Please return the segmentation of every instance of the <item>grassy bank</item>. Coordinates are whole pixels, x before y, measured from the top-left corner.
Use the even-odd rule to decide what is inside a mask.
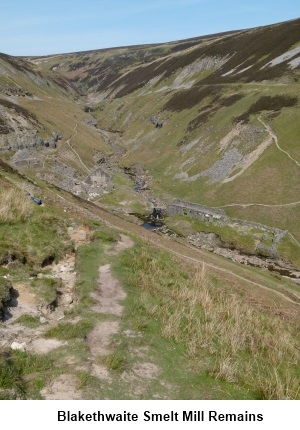
[[[207,375],[216,381],[222,381],[226,383],[227,394],[238,389],[242,390],[243,394],[258,399],[291,399],[300,398],[299,381],[299,361],[300,357],[297,338],[297,334],[289,324],[278,316],[266,315],[238,294],[232,292],[228,293],[228,289],[206,272],[205,266],[195,269],[184,265],[163,252],[159,252],[143,244],[133,250],[128,251],[120,256],[116,269],[136,299],[130,311],[130,318],[138,325],[143,327],[150,332],[155,320],[156,336],[181,344],[187,354],[184,366],[189,366],[194,369],[199,377]]]

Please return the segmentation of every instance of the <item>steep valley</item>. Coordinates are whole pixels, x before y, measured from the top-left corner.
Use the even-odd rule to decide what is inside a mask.
[[[0,398],[89,399],[155,399],[237,398],[299,399],[299,343],[297,336],[300,320],[300,200],[299,196],[300,170],[299,126],[300,120],[300,19],[273,25],[162,44],[133,46],[39,57],[14,57],[0,53],[0,318]],[[141,227],[155,208],[161,209],[164,226],[154,232]],[[40,198],[42,203],[37,205],[33,198]]]

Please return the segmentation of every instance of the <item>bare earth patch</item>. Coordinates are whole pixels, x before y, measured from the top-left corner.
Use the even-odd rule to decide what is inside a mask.
[[[149,362],[145,362],[143,363],[138,363],[134,366],[132,371],[136,376],[147,379],[156,379],[159,373],[159,368],[154,364]]]
[[[119,282],[111,273],[111,268],[110,263],[99,268],[100,277],[99,280],[99,287],[96,291],[91,294],[92,298],[98,301],[100,303],[95,306],[91,309],[95,312],[120,316],[123,310],[123,306],[118,301],[125,299],[126,295]]]
[[[42,354],[46,354],[55,349],[66,344],[67,343],[56,339],[47,339],[39,338],[32,341],[30,347],[29,345],[29,350],[33,352],[33,353]]]
[[[33,316],[37,316],[38,312],[37,307],[37,301],[36,297],[34,293],[30,291],[28,285],[21,283],[14,283],[14,288],[17,292],[15,300],[14,298],[10,308],[10,312],[12,316],[8,323],[15,321],[19,317],[24,314],[28,314]]]
[[[113,255],[123,251],[124,250],[130,248],[134,246],[134,244],[133,240],[129,237],[121,234],[121,240],[116,243],[118,244],[115,245],[113,250],[108,253]]]
[[[41,390],[41,394],[45,400],[78,400],[82,399],[82,395],[81,391],[77,389],[78,381],[76,377],[70,374],[63,374],[58,377],[48,385],[48,386]]]
[[[90,348],[91,354],[94,358],[101,356],[104,356],[110,353],[111,349],[110,347],[111,341],[111,336],[117,333],[119,328],[119,321],[104,321],[98,323],[91,332],[87,335],[87,341]]]

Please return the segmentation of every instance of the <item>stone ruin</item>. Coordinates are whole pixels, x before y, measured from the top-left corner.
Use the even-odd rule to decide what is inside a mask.
[[[202,221],[207,221],[213,219],[221,220],[225,221],[228,219],[225,212],[221,209],[217,208],[210,208],[204,205],[198,204],[193,203],[178,199],[175,199],[172,204],[168,205],[166,211],[165,211],[167,216],[184,215]]]

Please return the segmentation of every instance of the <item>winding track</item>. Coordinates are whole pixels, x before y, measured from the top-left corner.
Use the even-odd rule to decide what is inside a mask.
[[[268,132],[271,137],[273,138],[278,149],[285,154],[294,162],[300,167],[300,163],[292,157],[291,156],[288,152],[281,148],[278,143],[278,139],[276,135],[267,124],[264,123],[260,116],[259,115],[258,119],[263,125]]]
[[[295,206],[300,204],[300,200],[295,202],[280,204],[273,204],[251,203],[237,203],[229,204],[221,206],[218,206],[218,208],[235,207],[249,207],[253,206],[272,207],[286,207]],[[258,119],[262,124],[265,128],[268,133],[275,143],[277,148],[286,155],[294,162],[300,167],[300,163],[291,156],[288,152],[281,148],[279,144],[278,143],[278,139],[276,135],[272,130],[271,127],[264,122],[263,121],[259,115]],[[295,240],[297,239],[293,238],[296,242],[298,245],[299,243]]]
[[[86,165],[83,162],[81,158],[77,152],[70,143],[71,139],[72,139],[76,136],[78,132],[77,131],[78,123],[76,123],[73,130],[73,133],[70,138],[66,140],[67,145],[68,145],[71,150],[76,156],[81,164],[85,169],[88,173],[91,173],[90,169],[88,169]]]

